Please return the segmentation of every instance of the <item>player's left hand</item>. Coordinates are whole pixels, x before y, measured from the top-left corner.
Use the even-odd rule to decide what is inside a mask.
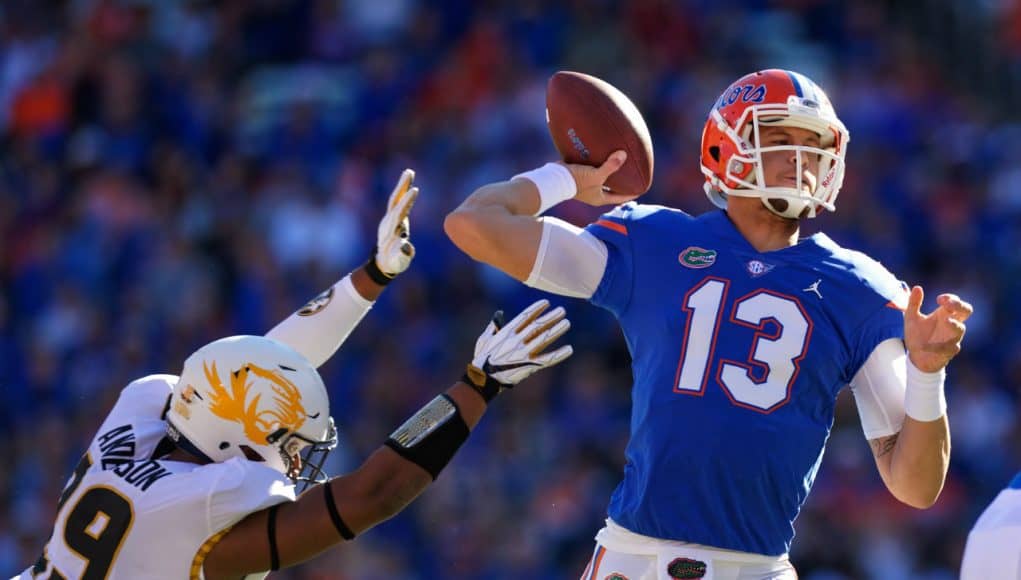
[[[410,240],[410,224],[408,215],[419,194],[418,188],[412,186],[415,174],[412,169],[405,169],[389,198],[386,213],[378,225],[375,261],[380,271],[388,277],[392,278],[406,270],[414,257],[415,249]]]
[[[473,384],[483,385],[488,377],[496,381],[504,388],[509,388],[538,371],[556,365],[570,356],[573,351],[569,344],[549,352],[545,350],[571,327],[563,307],[557,307],[543,314],[550,305],[549,300],[541,299],[528,307],[505,325],[502,311],[498,311],[477,341],[473,359],[468,368],[467,375]]]
[[[944,368],[954,356],[959,353],[966,328],[964,323],[973,312],[973,307],[955,294],[942,294],[937,297],[938,308],[930,314],[923,314],[920,309],[924,296],[924,290],[919,286],[914,286],[911,291],[905,313],[905,342],[911,362],[922,372],[936,372]]]

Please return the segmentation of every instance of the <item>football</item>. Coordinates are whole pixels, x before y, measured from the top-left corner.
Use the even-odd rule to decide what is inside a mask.
[[[606,186],[615,193],[630,195],[644,194],[651,186],[653,174],[653,149],[648,129],[638,109],[627,96],[610,84],[593,76],[573,71],[560,71],[553,75],[548,82],[546,94],[547,124],[555,146],[565,163],[599,166],[616,150],[622,149],[627,152],[627,159],[624,165],[606,181]]]

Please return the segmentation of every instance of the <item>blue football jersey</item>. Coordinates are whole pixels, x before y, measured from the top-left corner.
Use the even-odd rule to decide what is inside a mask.
[[[601,217],[586,229],[606,243],[609,252],[605,275],[590,301],[612,312],[619,320],[633,361],[633,404],[624,478],[612,496],[608,515],[620,525],[644,535],[770,555],[786,554],[794,534],[793,523],[812,485],[833,420],[835,399],[882,340],[903,336],[903,308],[907,297],[906,287],[877,262],[860,253],[843,249],[822,233],[808,237],[791,247],[761,254],[748,243],[721,210],[694,217],[675,209],[628,203]]]

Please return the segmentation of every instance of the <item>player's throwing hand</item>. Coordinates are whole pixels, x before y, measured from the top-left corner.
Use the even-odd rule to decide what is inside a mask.
[[[938,308],[930,314],[923,314],[920,309],[924,296],[924,291],[919,285],[912,288],[905,314],[905,344],[912,363],[920,370],[926,372],[937,372],[944,368],[961,350],[961,343],[966,330],[964,323],[973,312],[972,305],[953,294],[941,294],[937,299]]]
[[[622,150],[613,152],[602,165],[598,167],[576,164],[564,164],[574,178],[577,189],[574,199],[595,207],[610,205],[618,205],[637,198],[640,194],[630,195],[615,193],[605,187],[606,180],[623,166],[627,158],[627,153]]]

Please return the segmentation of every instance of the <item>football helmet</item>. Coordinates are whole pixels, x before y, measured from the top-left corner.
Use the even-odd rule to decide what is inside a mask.
[[[703,131],[701,147],[701,169],[706,179],[705,190],[712,203],[725,209],[728,196],[759,197],[770,211],[784,218],[815,217],[820,207],[832,211],[843,181],[849,132],[837,116],[826,94],[812,81],[800,73],[777,69],[770,69],[749,74],[737,80],[724,91],[711,110]],[[761,153],[773,151],[790,151],[797,159],[797,187],[766,186]],[[766,126],[785,126],[811,130],[820,136],[820,147],[789,145],[762,147],[760,128]],[[818,155],[820,163],[816,184],[803,183],[801,163],[805,153]]]
[[[337,438],[325,386],[318,372],[302,355],[283,343],[261,336],[235,336],[217,340],[198,349],[186,360],[180,377],[174,388],[167,414],[168,434],[178,446],[201,459],[212,462],[221,462],[236,456],[259,461],[289,476],[292,480],[315,483],[327,479],[321,468],[327,454],[336,446]]]

